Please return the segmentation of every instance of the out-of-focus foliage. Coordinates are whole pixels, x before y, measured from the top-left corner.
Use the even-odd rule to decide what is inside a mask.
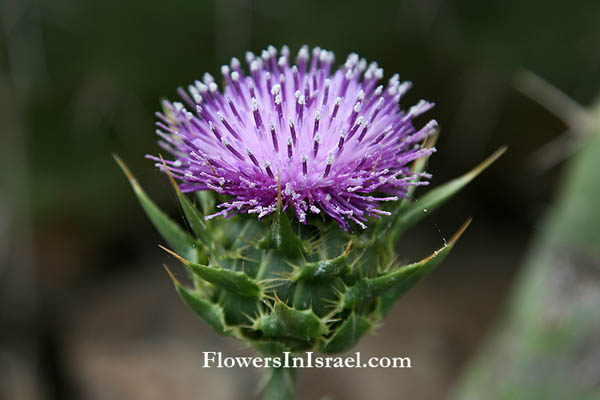
[[[593,117],[595,125],[587,131],[580,151],[569,163],[564,172],[555,205],[550,208],[530,251],[511,302],[510,311],[486,349],[468,371],[456,399],[478,399],[600,399],[600,342],[598,338],[600,331],[600,295],[600,210],[597,203],[600,198],[600,107],[595,108]]]

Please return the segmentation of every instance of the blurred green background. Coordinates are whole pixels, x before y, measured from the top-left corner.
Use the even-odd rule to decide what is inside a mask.
[[[258,372],[242,370],[201,370],[198,366],[202,351],[222,351],[237,355],[249,352],[211,333],[179,301],[160,265],[166,258],[155,245],[160,242],[110,155],[118,152],[159,204],[178,216],[176,203],[165,178],[142,156],[157,152],[153,115],[163,97],[175,98],[176,86],[187,85],[207,71],[218,77],[219,67],[233,56],[243,59],[245,51],[288,44],[294,53],[303,44],[333,49],[340,63],[353,51],[384,66],[386,80],[395,72],[415,85],[401,103],[405,108],[423,97],[438,104],[421,122],[436,117],[443,130],[430,165],[434,185],[464,172],[501,145],[509,145],[509,152],[478,180],[398,245],[403,257],[416,260],[436,248],[470,215],[475,221],[443,268],[399,302],[386,324],[359,346],[364,355],[411,355],[413,370],[347,370],[303,371],[299,381],[300,398],[315,398],[327,394],[339,399],[446,398],[470,358],[474,356],[502,310],[527,247],[555,191],[555,181],[569,152],[555,154],[541,164],[538,150],[564,132],[572,121],[557,117],[519,92],[519,70],[531,70],[581,104],[590,104],[600,89],[600,1],[445,1],[441,0],[288,2],[259,0],[171,1],[3,0],[0,4],[0,358],[0,398],[28,399],[251,398]]]

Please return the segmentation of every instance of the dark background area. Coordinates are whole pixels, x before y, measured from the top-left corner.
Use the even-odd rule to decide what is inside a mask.
[[[143,155],[157,152],[153,115],[163,97],[176,98],[176,88],[194,81],[207,71],[219,77],[219,66],[234,56],[243,59],[245,51],[287,44],[294,53],[303,44],[332,49],[340,63],[352,51],[384,67],[386,80],[395,72],[415,85],[401,103],[405,109],[422,97],[438,104],[420,123],[435,117],[443,127],[437,151],[429,164],[434,186],[468,170],[501,145],[508,145],[510,151],[456,198],[408,234],[399,245],[400,255],[410,261],[429,254],[470,215],[474,222],[444,266],[400,301],[385,324],[357,347],[365,355],[411,356],[413,370],[303,370],[299,382],[299,398],[314,399],[327,394],[338,399],[444,398],[500,314],[538,219],[551,201],[562,157],[540,169],[533,153],[568,129],[564,122],[519,92],[518,73],[524,69],[534,72],[583,105],[592,102],[600,85],[600,1],[444,1],[440,0],[366,1],[142,1],[3,0],[0,6],[0,325],[0,399],[109,399],[252,398],[258,371],[199,369],[202,351],[222,351],[232,355],[251,354],[236,343],[216,336],[183,306],[160,266],[166,258],[156,245],[161,241],[140,208],[110,153],[120,154],[158,204],[179,218],[176,202],[166,180]]]

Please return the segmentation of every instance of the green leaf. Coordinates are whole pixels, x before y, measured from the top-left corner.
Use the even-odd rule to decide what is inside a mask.
[[[201,240],[205,247],[209,248],[213,242],[208,231],[203,217],[199,211],[185,194],[183,194],[170,172],[161,155],[161,160],[165,171],[181,205],[186,219],[197,238]]]
[[[344,309],[350,309],[362,305],[375,299],[389,289],[406,281],[429,260],[429,258],[422,261],[408,265],[400,267],[382,276],[374,278],[365,278],[360,280],[354,285],[348,288],[344,294],[343,303]]]
[[[331,338],[323,345],[321,350],[325,353],[339,353],[344,352],[354,347],[363,336],[374,326],[374,322],[362,315],[358,315],[353,311],[344,322],[339,327]]]
[[[197,252],[195,239],[183,229],[160,209],[156,205],[146,194],[124,162],[116,155],[112,155],[128,179],[140,204],[155,227],[167,243],[171,247],[177,252],[183,255],[186,259],[197,260]]]
[[[188,268],[191,272],[214,285],[244,297],[255,299],[262,300],[264,296],[264,290],[260,283],[250,277],[242,272],[225,269],[214,266],[208,266],[191,262],[185,259],[174,252],[162,246],[159,246],[177,259]]]
[[[290,338],[307,341],[319,337],[328,333],[328,329],[325,323],[311,310],[298,310],[288,306],[276,298],[276,301],[273,310],[270,314],[260,316],[255,322],[255,329],[261,330],[266,336]]]
[[[196,292],[183,287],[173,275],[167,266],[163,265],[172,280],[179,295],[189,308],[205,322],[210,326],[218,333],[222,335],[229,336],[235,335],[235,329],[226,325],[223,309],[216,304],[211,302],[200,294]]]
[[[396,243],[402,233],[443,204],[457,193],[494,162],[506,151],[507,147],[501,147],[480,164],[467,173],[431,190],[420,198],[410,203],[402,203],[402,206],[390,216],[388,225],[389,229],[386,240]]]
[[[312,281],[324,281],[334,279],[345,273],[350,273],[350,267],[347,262],[348,256],[352,242],[350,242],[346,248],[345,252],[339,256],[332,259],[325,260],[321,260],[314,262],[306,263],[301,267],[293,267],[294,269],[290,276],[290,279],[293,283],[299,280]]]
[[[381,296],[380,308],[379,309],[382,317],[386,315],[390,310],[395,301],[408,290],[424,277],[432,272],[445,258],[450,252],[460,237],[471,223],[471,218],[462,225],[445,246],[428,257],[412,265],[418,265],[416,271],[405,279],[397,282],[391,286],[389,290],[385,291]],[[393,274],[393,272],[384,276]]]

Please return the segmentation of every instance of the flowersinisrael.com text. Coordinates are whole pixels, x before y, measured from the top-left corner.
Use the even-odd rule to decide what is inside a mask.
[[[318,356],[311,352],[306,352],[304,357],[297,356],[293,355],[289,352],[284,352],[282,357],[223,356],[221,352],[203,352],[203,368],[412,368],[411,359],[408,357],[371,357],[362,361],[360,352],[356,352],[351,356],[340,357]]]

